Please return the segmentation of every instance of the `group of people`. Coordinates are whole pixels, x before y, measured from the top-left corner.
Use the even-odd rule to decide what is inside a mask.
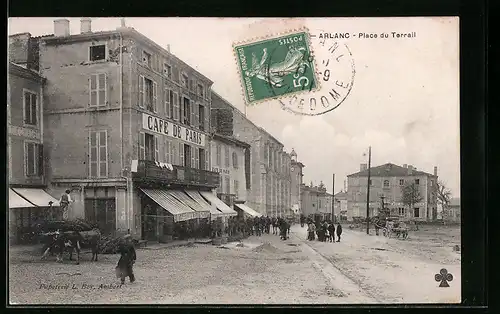
[[[340,242],[342,231],[342,227],[339,222],[336,228],[334,223],[330,221],[326,221],[314,223],[311,219],[307,223],[308,240],[313,241],[317,236],[318,241],[325,242],[330,242],[335,243],[335,234],[337,235],[337,240],[336,242]]]

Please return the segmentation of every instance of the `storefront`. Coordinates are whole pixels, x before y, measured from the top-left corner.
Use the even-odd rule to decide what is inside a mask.
[[[140,226],[140,238],[152,241],[166,242],[177,239],[210,237],[210,227],[211,221],[237,213],[226,206],[212,193],[219,183],[219,176],[214,172],[168,164],[159,163],[143,160],[137,162],[137,167],[132,175],[134,190],[138,197],[139,209],[137,213],[138,218],[135,224]]]
[[[9,236],[11,243],[24,244],[35,241],[36,225],[41,223],[46,220],[55,220],[63,218],[60,210],[59,203],[56,199],[40,188],[12,187],[9,191]]]
[[[238,211],[240,216],[255,217],[260,217],[263,215],[246,205],[242,203],[237,203],[236,202],[235,207]]]

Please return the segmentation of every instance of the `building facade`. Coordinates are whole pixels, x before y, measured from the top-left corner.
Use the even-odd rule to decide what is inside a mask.
[[[247,205],[261,214],[271,216],[285,216],[293,214],[291,203],[291,156],[284,151],[284,145],[262,128],[256,125],[241,112],[216,93],[212,93],[212,125],[217,126],[217,133],[228,135],[248,144],[252,147],[248,152],[248,162],[247,166],[250,174],[247,180],[248,184]]]
[[[301,195],[302,195],[301,190],[303,183],[303,176],[304,176],[303,172],[304,164],[303,164],[297,160],[297,154],[293,149],[289,156],[291,157],[290,164],[291,168],[290,169],[291,189],[290,194],[291,192],[291,206],[294,214],[298,215],[303,214],[302,208],[302,204]]]
[[[383,165],[371,168],[369,211],[370,216],[377,215],[384,201],[384,206],[389,207],[392,215],[419,220],[431,220],[437,218],[437,187],[436,183],[438,179],[437,171],[437,167],[434,167],[434,174],[419,171],[411,165],[403,165],[403,167],[390,163]],[[348,209],[351,217],[366,217],[368,177],[368,170],[366,164],[361,164],[359,172],[348,175]],[[417,188],[422,199],[411,208],[408,208],[403,202],[403,198],[402,187],[409,183],[414,183]]]
[[[247,144],[230,137],[218,134],[215,134],[211,143],[211,149],[212,171],[219,173],[221,183],[217,189],[217,196],[229,206],[233,207],[235,203],[245,203],[247,198],[246,174],[245,165],[246,151],[250,149],[250,145]]]
[[[9,36],[9,55],[7,96],[7,127],[8,131],[7,144],[9,191],[9,234],[11,242],[24,242],[24,237],[32,231],[30,229],[34,222],[47,217],[57,217],[60,213],[55,210],[58,205],[58,201],[47,192],[46,166],[44,150],[43,101],[43,95],[45,80],[39,73],[38,60],[30,51],[36,40],[28,33]]]
[[[84,218],[97,222],[105,232],[130,233],[137,237],[157,238],[162,235],[163,221],[179,222],[206,217],[206,210],[196,210],[191,198],[185,199],[186,194],[174,195],[169,190],[212,192],[219,184],[219,174],[211,171],[210,158],[210,93],[212,81],[162,47],[132,28],[122,26],[113,31],[92,32],[90,19],[81,19],[81,34],[69,35],[69,20],[54,20],[54,34],[40,38],[40,54],[41,71],[47,79],[44,110],[46,130],[43,137],[47,143],[46,151],[51,170],[49,179],[56,193],[69,188],[75,201],[70,218]]]
[[[319,215],[325,219],[331,219],[332,215],[332,207],[333,199],[332,194],[328,193],[323,183],[317,186],[313,186],[312,183],[308,186],[304,184],[301,189],[302,194],[301,196],[302,206],[302,211],[305,216],[308,217],[312,215]]]
[[[351,221],[352,217],[351,212],[348,211],[348,196],[347,192],[343,191],[340,192],[334,195],[334,201],[333,199],[334,209],[334,215],[339,218],[337,219],[343,220],[347,220]]]

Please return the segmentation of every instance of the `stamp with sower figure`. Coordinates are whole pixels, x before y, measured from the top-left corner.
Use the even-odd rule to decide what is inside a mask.
[[[239,68],[245,100],[248,105],[271,100],[277,100],[283,109],[297,114],[313,116],[323,114],[337,108],[349,95],[353,86],[355,70],[352,55],[347,45],[336,41],[328,41],[324,38],[319,38],[315,35],[310,35],[306,29],[285,34],[235,45],[233,46]]]
[[[314,90],[318,87],[312,54],[310,47],[308,34],[305,30],[293,33],[234,46],[234,51],[236,55],[241,77],[246,103],[251,104],[284,96],[295,94],[304,90],[309,91]]]

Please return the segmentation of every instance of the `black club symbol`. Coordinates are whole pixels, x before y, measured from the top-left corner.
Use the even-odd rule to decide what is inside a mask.
[[[440,283],[439,287],[449,287],[448,281],[449,282],[453,280],[453,275],[450,273],[448,273],[447,269],[443,268],[444,269],[441,269],[439,274],[435,274],[435,280]]]

